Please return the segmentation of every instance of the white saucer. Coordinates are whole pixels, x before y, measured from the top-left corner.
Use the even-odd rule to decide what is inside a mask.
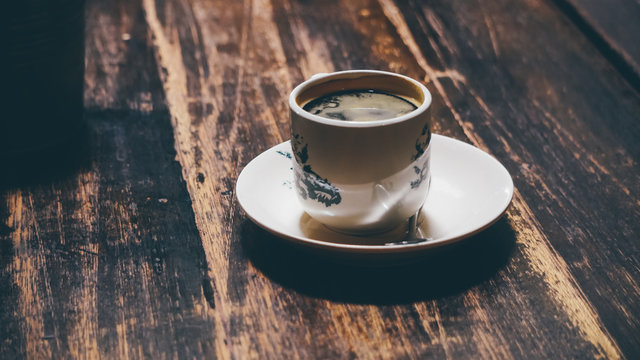
[[[385,235],[364,237],[346,235],[329,230],[309,217],[302,209],[297,200],[291,164],[291,149],[289,141],[276,145],[253,159],[242,171],[236,183],[236,197],[245,212],[257,225],[278,236],[298,244],[336,252],[357,253],[396,253],[420,251],[456,242],[482,231],[498,220],[510,204],[513,193],[513,182],[507,170],[495,158],[473,146],[445,136],[433,135],[431,161],[432,179],[430,191],[423,209],[418,235],[425,241],[402,242],[406,234],[406,228],[401,228]]]

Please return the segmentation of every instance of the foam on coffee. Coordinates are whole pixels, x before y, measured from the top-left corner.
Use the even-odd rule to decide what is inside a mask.
[[[331,119],[360,122],[381,120],[394,118],[408,113],[418,108],[414,103],[400,96],[382,91],[370,89],[357,89],[344,91],[334,92],[321,96],[310,101],[302,107],[303,109],[315,115]]]

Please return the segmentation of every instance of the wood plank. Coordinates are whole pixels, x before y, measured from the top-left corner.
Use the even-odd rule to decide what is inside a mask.
[[[200,332],[215,328],[214,322],[201,314],[204,308],[216,305],[206,299],[211,286],[206,273],[206,261],[194,220],[190,202],[175,156],[170,118],[156,69],[140,3],[95,1],[88,3],[86,110],[85,116],[88,124],[89,149],[83,149],[90,160],[88,168],[76,168],[74,172],[53,180],[41,174],[43,183],[3,191],[0,199],[2,255],[0,259],[0,297],[3,310],[0,316],[0,358],[95,358],[192,357],[203,354],[214,354],[213,339],[199,336]]]

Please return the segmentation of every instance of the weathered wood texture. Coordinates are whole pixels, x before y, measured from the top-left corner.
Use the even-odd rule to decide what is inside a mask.
[[[214,358],[637,358],[640,354],[640,263],[640,166],[640,95],[598,49],[553,3],[537,0],[448,1],[428,2],[380,0],[308,2],[286,0],[224,1],[171,0],[95,1],[87,3],[85,106],[90,150],[79,154],[90,161],[71,175],[3,189],[0,205],[0,357]],[[496,156],[511,172],[517,189],[511,208],[497,224],[462,244],[430,254],[416,264],[394,268],[371,269],[352,266],[292,247],[258,228],[242,213],[233,195],[235,181],[243,166],[260,152],[288,138],[287,95],[294,85],[315,73],[354,68],[374,68],[399,72],[423,81],[433,93],[434,132],[465,140]]]
[[[625,77],[636,89],[640,89],[640,41],[638,35],[640,31],[640,3],[635,0],[611,0],[606,2],[594,0],[554,0],[559,6],[597,47],[610,62],[616,66]]]

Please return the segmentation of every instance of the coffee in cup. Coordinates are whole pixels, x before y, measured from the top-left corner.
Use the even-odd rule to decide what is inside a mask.
[[[357,89],[336,92],[324,95],[308,102],[303,106],[303,109],[315,115],[327,118],[348,121],[371,121],[389,119],[403,115],[418,108],[413,101],[398,95],[374,89]]]

